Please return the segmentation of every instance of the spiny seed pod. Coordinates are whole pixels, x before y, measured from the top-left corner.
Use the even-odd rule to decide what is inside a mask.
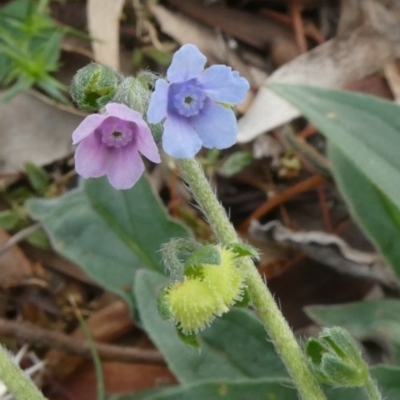
[[[181,279],[169,285],[160,292],[158,303],[160,315],[165,319],[172,319],[183,334],[188,334],[202,330],[212,322],[215,318],[229,311],[229,307],[243,298],[244,288],[244,275],[236,264],[237,254],[232,250],[221,246],[207,245],[194,250],[192,254],[187,260],[184,267],[184,274]],[[164,249],[164,257],[167,253],[168,245]]]
[[[215,317],[229,310],[227,306],[223,304],[216,294],[198,278],[185,278],[182,282],[178,282],[171,284],[165,298],[170,310],[174,317],[175,322],[184,333],[196,332],[203,329],[213,321]]]
[[[237,266],[235,262],[235,255],[232,251],[222,247],[218,247],[220,255],[221,261],[220,265],[204,264],[202,270],[203,281],[207,284],[207,286],[220,296],[225,305],[229,306],[242,299],[243,295],[244,279],[243,273]]]
[[[118,87],[124,78],[115,71],[108,67],[96,63],[92,63],[77,71],[72,81],[71,88],[71,96],[79,108],[86,111],[95,111],[106,105],[108,103],[114,98]]]

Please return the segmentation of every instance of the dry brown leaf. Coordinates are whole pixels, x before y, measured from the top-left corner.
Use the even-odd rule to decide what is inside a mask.
[[[300,250],[306,254],[312,259],[329,266],[342,273],[348,274],[376,281],[394,289],[399,289],[400,285],[398,280],[392,269],[379,254],[360,251],[351,247],[342,239],[336,235],[318,231],[298,232],[285,227],[278,221],[272,221],[262,226],[258,221],[252,221],[249,233],[258,236],[263,235],[279,243],[285,243]]]
[[[206,56],[210,64],[221,63],[225,63],[230,65],[255,86],[259,86],[266,79],[267,74],[260,69],[254,66],[246,65],[236,53],[228,48],[221,36],[218,35],[215,30],[193,20],[183,15],[173,12],[162,6],[153,4],[149,4],[150,10],[161,26],[162,31],[170,36],[181,44],[185,44],[190,43],[196,45]]]
[[[20,171],[26,162],[31,162],[37,165],[44,165],[64,157],[72,152],[71,134],[83,118],[61,108],[56,107],[51,103],[47,103],[38,97],[29,93],[24,93],[17,96],[9,102],[0,106],[0,173],[11,173]]]
[[[88,0],[87,5],[88,28],[90,35],[93,39],[93,51],[95,56],[95,60],[100,63],[108,66],[117,70],[120,68],[119,57],[119,23],[123,5],[124,5],[124,0]]]
[[[125,302],[120,301],[116,301],[97,312],[93,313],[86,321],[87,327],[91,334],[93,341],[98,342],[110,342],[122,336],[131,330],[133,326],[133,322],[130,316],[129,310]],[[52,374],[58,378],[63,379],[67,377],[74,371],[84,362],[84,358],[59,350],[50,350],[46,356],[46,366],[51,369]],[[79,327],[70,335],[75,338],[84,339],[85,335]]]
[[[118,394],[130,393],[145,389],[163,385],[170,386],[177,383],[171,372],[166,367],[153,365],[133,364],[127,364],[116,362],[103,362],[102,365],[104,376],[104,382],[107,393]],[[86,363],[68,381],[65,386],[71,398],[82,400],[97,400],[96,374],[92,363]]]
[[[349,82],[360,79],[381,69],[389,62],[400,56],[400,33],[397,28],[400,22],[400,3],[393,0],[370,0],[361,2],[353,0],[343,1],[342,16],[337,37],[301,56],[280,68],[267,79],[247,113],[239,122],[238,142],[246,142],[267,131],[288,122],[300,114],[297,110],[266,87],[271,83],[284,83],[307,84],[330,88],[340,88]],[[373,22],[371,15],[371,6],[373,10]]]
[[[21,283],[25,280],[33,275],[32,267],[30,263],[18,246],[14,246],[0,256],[0,286],[4,288],[5,287],[13,286]],[[10,238],[10,235],[0,228],[0,248],[6,244]]]

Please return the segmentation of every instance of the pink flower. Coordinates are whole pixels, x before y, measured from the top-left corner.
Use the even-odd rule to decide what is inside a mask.
[[[145,169],[139,152],[151,161],[157,163],[161,162],[158,150],[150,130],[148,126],[139,113],[122,104],[110,103],[105,106],[107,114],[93,114],[84,119],[72,134],[73,144],[79,144],[75,153],[75,167],[78,174],[85,178],[94,178],[106,175],[111,185],[117,189],[129,189],[138,181]]]

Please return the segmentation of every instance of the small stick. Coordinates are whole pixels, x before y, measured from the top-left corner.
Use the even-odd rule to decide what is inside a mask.
[[[92,356],[89,343],[83,340],[73,338],[63,333],[51,331],[36,327],[34,325],[25,323],[0,319],[0,336],[10,337],[21,340],[67,351],[84,357],[91,358]],[[101,343],[95,343],[95,346],[102,360],[110,360],[131,363],[150,364],[165,365],[165,361],[162,355],[159,351],[150,349],[140,349]]]
[[[41,228],[41,224],[40,223],[36,223],[24,229],[23,229],[15,234],[8,240],[4,246],[0,248],[0,257],[15,245],[26,238],[27,237]]]
[[[325,178],[319,175],[315,175],[289,188],[273,197],[256,210],[243,222],[238,230],[245,233],[250,225],[252,219],[257,219],[257,220],[285,201],[289,200],[296,195],[310,190],[320,186],[325,182]]]
[[[301,53],[307,53],[308,49],[305,32],[305,30],[300,8],[297,0],[291,0],[290,10],[296,41],[299,49]]]

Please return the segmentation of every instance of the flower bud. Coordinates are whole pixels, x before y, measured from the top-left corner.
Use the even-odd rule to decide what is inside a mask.
[[[71,96],[79,108],[86,111],[94,111],[99,109],[111,101],[115,96],[117,89],[123,78],[122,76],[110,68],[106,66],[95,63],[92,63],[77,71],[72,81],[71,88]]]
[[[337,387],[356,387],[363,386],[368,378],[368,367],[362,357],[357,345],[348,332],[341,328],[336,327],[324,330],[318,339],[309,339],[306,348],[306,352],[310,362],[318,378],[324,383]]]
[[[119,85],[114,97],[113,101],[124,104],[140,113],[144,116],[147,110],[150,99],[151,94],[149,89],[145,83],[138,79],[133,77],[128,77],[123,80],[123,82]]]

